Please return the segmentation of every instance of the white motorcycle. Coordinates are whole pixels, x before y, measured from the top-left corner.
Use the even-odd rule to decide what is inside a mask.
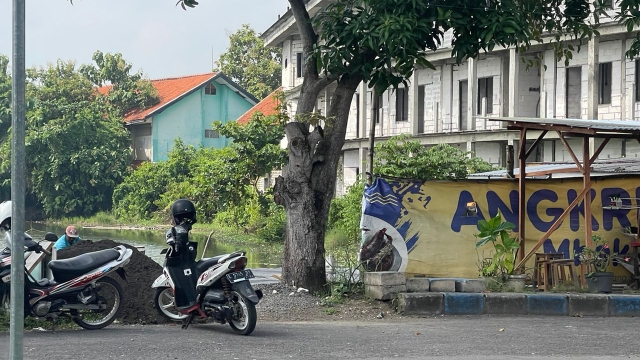
[[[259,290],[254,290],[248,279],[255,277],[250,269],[245,269],[247,262],[246,252],[236,252],[196,261],[197,243],[188,241],[188,228],[179,224],[171,229],[175,241],[161,252],[166,255],[162,274],[154,281],[152,288],[156,289],[154,304],[159,313],[173,321],[184,321],[183,328],[187,328],[195,317],[205,319],[210,318],[221,324],[228,323],[235,332],[241,335],[250,335],[255,328],[257,320],[256,305],[264,294]]]

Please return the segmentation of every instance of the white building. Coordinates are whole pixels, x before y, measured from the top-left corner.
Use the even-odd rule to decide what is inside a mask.
[[[482,114],[485,103],[487,116],[637,120],[640,116],[640,92],[637,85],[640,80],[640,60],[627,59],[625,55],[635,35],[610,19],[599,28],[601,36],[583,44],[580,52],[575,52],[568,65],[557,60],[549,44],[533,45],[525,57],[541,57],[544,66],[527,69],[514,49],[498,49],[457,65],[451,55],[451,36],[445,36],[444,47],[426,57],[437,69],[417,69],[409,82],[409,88],[385,92],[382,96],[379,122],[376,127],[376,141],[382,141],[393,135],[409,133],[426,146],[447,143],[469,151],[497,166],[506,166],[506,145],[518,145],[518,132],[507,130],[501,122],[474,119],[474,115]],[[338,194],[353,182],[359,173],[363,173],[366,167],[371,101],[371,93],[365,84],[361,84],[353,100],[343,154],[343,184],[338,187]],[[282,83],[284,91],[289,93],[293,111],[302,80],[302,46],[292,14],[289,10],[262,35],[267,46],[283,47]],[[556,134],[547,134],[545,140],[529,158],[529,162],[572,161]],[[608,159],[640,156],[640,144],[636,141],[612,140],[600,155],[599,159]],[[331,0],[310,0],[307,5],[311,16]],[[328,88],[318,101],[317,111],[324,113],[325,101],[332,89]],[[529,131],[526,139],[532,143],[540,133]],[[576,150],[581,138],[568,142]]]

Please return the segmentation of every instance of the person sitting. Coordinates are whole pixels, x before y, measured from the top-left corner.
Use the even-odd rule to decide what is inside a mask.
[[[55,244],[55,247],[57,251],[64,249],[73,245],[77,243],[81,240],[78,234],[78,232],[75,226],[71,225],[66,228],[65,234],[58,239]]]

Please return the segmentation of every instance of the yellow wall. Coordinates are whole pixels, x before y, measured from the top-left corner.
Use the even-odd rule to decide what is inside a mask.
[[[483,182],[473,181],[408,183],[387,181],[399,203],[397,216],[391,215],[395,210],[388,206],[380,211],[380,215],[374,215],[375,200],[365,206],[364,226],[368,217],[382,217],[394,227],[406,245],[406,257],[402,261],[407,263],[399,269],[409,273],[418,273],[436,277],[477,277],[479,254],[489,256],[492,245],[487,245],[477,253],[475,247],[478,219],[483,218],[488,219],[500,211],[504,219],[517,225],[518,209],[517,181],[492,180]],[[609,241],[612,252],[631,253],[628,247],[629,239],[620,233],[624,227],[635,226],[636,210],[603,210],[602,206],[609,206],[609,196],[619,194],[623,198],[640,197],[640,178],[607,178],[593,181],[592,197],[593,233]],[[527,208],[526,237],[525,248],[527,253],[582,189],[582,179],[568,180],[529,180],[526,188]],[[563,252],[572,259],[576,251],[585,241],[583,206],[582,201],[567,217],[546,243],[537,252]],[[468,201],[476,201],[479,209],[478,217],[466,217],[465,206]],[[618,282],[631,275],[619,265],[610,267],[618,276]],[[390,199],[384,196],[369,194],[370,198]],[[622,203],[637,205],[634,199]],[[526,266],[533,268],[533,258]],[[399,247],[394,237],[394,246]]]

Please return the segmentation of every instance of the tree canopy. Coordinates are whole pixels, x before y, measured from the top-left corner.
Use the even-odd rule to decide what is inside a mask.
[[[237,83],[258,99],[263,99],[279,87],[281,82],[281,59],[282,49],[269,47],[265,47],[263,41],[259,36],[248,24],[244,24],[241,28],[234,33],[230,35],[230,44],[226,52],[220,55],[219,59],[216,64],[220,71],[229,76]]]
[[[122,120],[122,115],[136,104],[153,104],[158,95],[144,90],[152,87],[140,73],[129,76],[130,65],[118,54],[95,53],[96,65],[85,65],[78,68],[74,62],[60,60],[46,67],[28,69],[26,93],[27,104],[26,127],[27,191],[32,194],[48,216],[91,215],[97,211],[110,208],[113,189],[126,175],[131,161],[130,136]],[[0,191],[7,197],[10,184],[10,137],[5,137],[0,145]],[[105,81],[109,81],[113,91],[104,96],[95,89]],[[104,58],[118,65],[104,65]],[[3,77],[0,75],[0,92],[3,92]],[[0,99],[0,114],[3,107]],[[121,95],[111,97],[112,93]]]
[[[289,160],[275,187],[277,197],[287,210],[287,231],[283,269],[283,281],[321,292],[326,282],[324,263],[324,238],[329,212],[329,203],[335,192],[336,172],[344,143],[349,112],[356,88],[363,80],[378,93],[406,82],[417,68],[433,66],[425,58],[426,51],[436,51],[444,40],[444,33],[450,30],[452,37],[452,55],[458,63],[468,58],[476,58],[480,52],[502,47],[516,47],[521,54],[538,42],[552,43],[560,59],[569,59],[575,46],[580,46],[574,40],[583,40],[597,34],[599,20],[611,6],[604,0],[529,0],[472,1],[464,0],[334,0],[311,18],[304,0],[288,0],[302,44],[304,63],[304,77],[296,107],[297,119],[314,112],[319,96],[328,85],[333,84],[327,112],[327,127],[315,126],[312,130],[309,123],[293,122],[286,125]],[[632,30],[640,25],[640,0],[621,0],[616,18]],[[626,55],[633,56],[640,48],[638,35]],[[179,0],[184,9],[199,4],[194,0]]]
[[[374,155],[374,172],[377,174],[410,179],[423,180],[445,180],[466,179],[469,174],[493,170],[493,166],[480,158],[472,157],[467,153],[453,146],[446,144],[442,144],[427,148],[418,141],[412,139],[407,135],[400,135],[391,138],[384,142],[376,144]]]

